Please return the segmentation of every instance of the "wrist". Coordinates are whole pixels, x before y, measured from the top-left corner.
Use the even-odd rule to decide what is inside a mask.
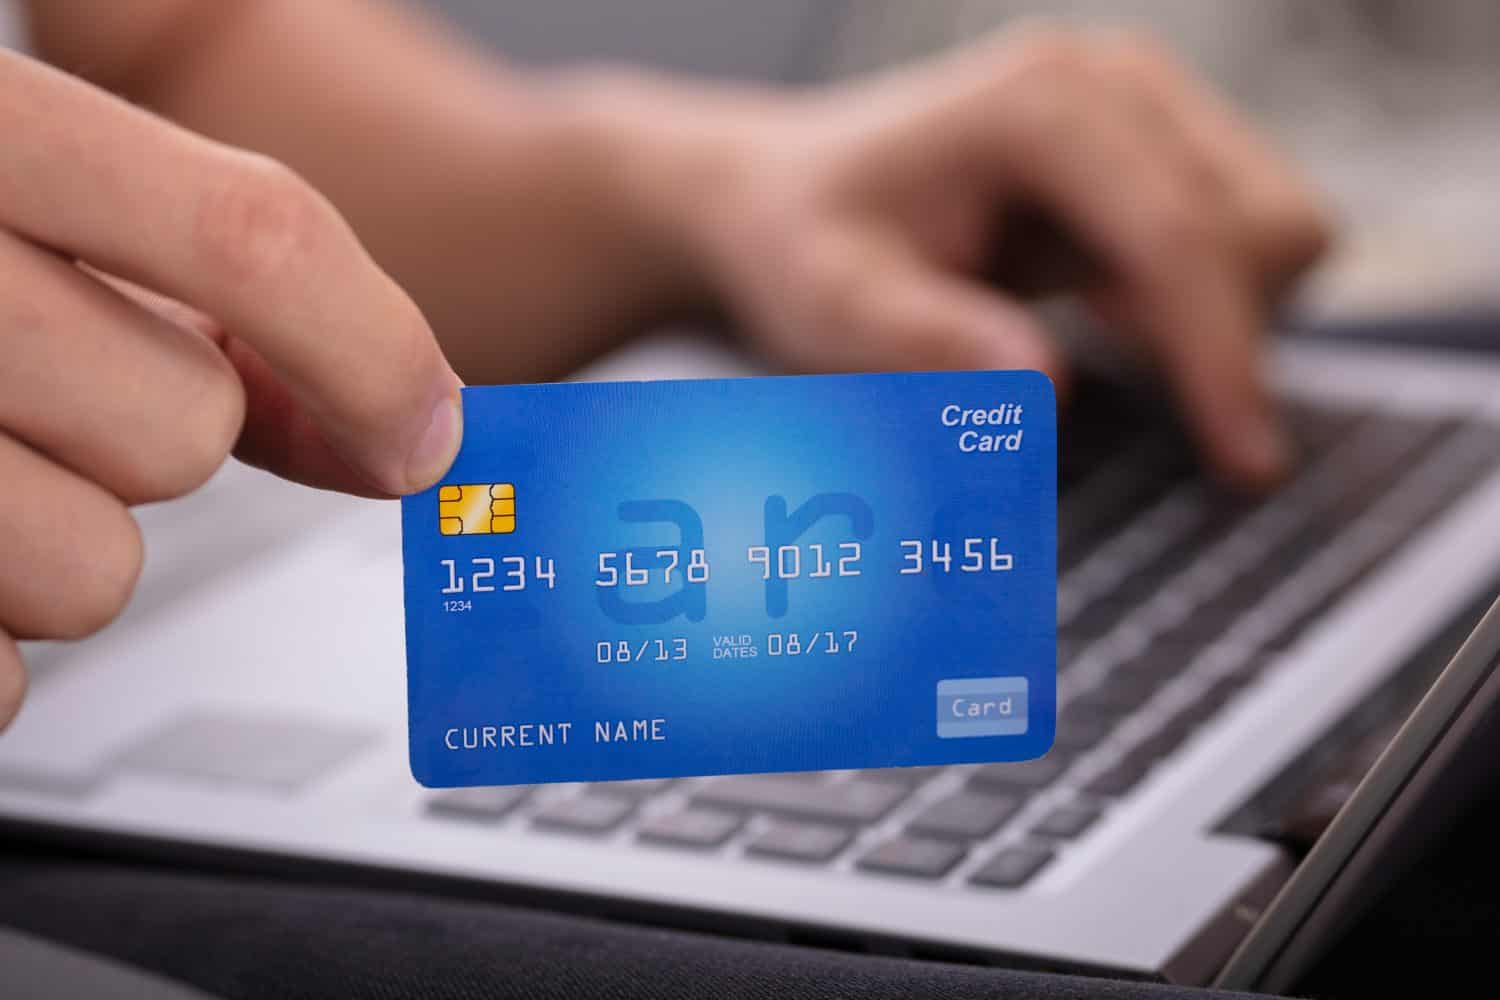
[[[556,91],[565,101],[573,120],[594,138],[609,202],[617,207],[650,268],[669,284],[665,297],[672,319],[709,312],[732,294],[732,245],[745,222],[746,195],[770,145],[764,140],[790,101],[771,91],[680,86],[672,79],[636,70],[573,72],[557,81]]]

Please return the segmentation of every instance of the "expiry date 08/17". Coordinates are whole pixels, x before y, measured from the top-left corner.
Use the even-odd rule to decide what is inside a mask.
[[[754,659],[763,655],[771,657],[845,654],[854,652],[861,637],[856,629],[839,630],[812,630],[805,632],[776,632],[755,636],[747,634],[713,636],[713,661]],[[595,643],[595,660],[601,664],[660,663],[688,660],[689,644],[684,636],[660,638],[604,640]]]

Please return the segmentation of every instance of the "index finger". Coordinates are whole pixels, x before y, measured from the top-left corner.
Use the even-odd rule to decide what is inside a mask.
[[[1261,376],[1259,343],[1263,325],[1248,265],[1233,254],[1216,222],[1217,206],[1194,201],[1174,164],[1131,126],[1127,108],[1120,107],[1107,88],[1095,86],[1086,56],[1075,56],[1037,69],[1022,68],[1000,82],[1022,85],[1013,114],[974,134],[984,142],[1003,196],[1032,198],[1062,219],[1084,245],[1100,255],[1110,273],[1109,284],[1095,299],[1116,323],[1140,335],[1158,356],[1205,454],[1226,479],[1262,486],[1280,475],[1287,457]]]
[[[0,52],[0,131],[10,138],[0,148],[0,226],[209,312],[266,358],[340,454],[376,488],[398,495],[427,487],[448,468],[461,437],[458,383],[417,307],[377,266],[330,203],[284,166],[189,133],[69,76],[22,57]]]

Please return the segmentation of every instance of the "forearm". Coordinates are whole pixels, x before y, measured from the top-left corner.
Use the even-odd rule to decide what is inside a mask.
[[[297,169],[337,204],[378,260],[420,303],[461,375],[474,381],[554,377],[636,330],[690,314],[707,303],[707,279],[681,223],[682,206],[702,198],[683,187],[713,187],[714,160],[694,161],[691,137],[651,112],[659,84],[621,77],[609,85],[583,76],[531,76],[505,72],[408,11],[365,0],[258,0],[204,17],[195,3],[177,2],[179,32],[164,31],[139,48],[141,64],[115,67],[92,58],[75,36],[51,32],[66,69],[94,70],[129,97],[202,133],[274,156]],[[37,6],[41,20],[62,9],[49,2]]]

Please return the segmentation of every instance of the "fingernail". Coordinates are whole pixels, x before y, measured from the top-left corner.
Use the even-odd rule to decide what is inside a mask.
[[[463,430],[463,418],[458,398],[446,395],[433,409],[429,422],[416,447],[409,457],[407,465],[407,481],[411,491],[420,491],[434,484],[451,466],[461,445]]]

